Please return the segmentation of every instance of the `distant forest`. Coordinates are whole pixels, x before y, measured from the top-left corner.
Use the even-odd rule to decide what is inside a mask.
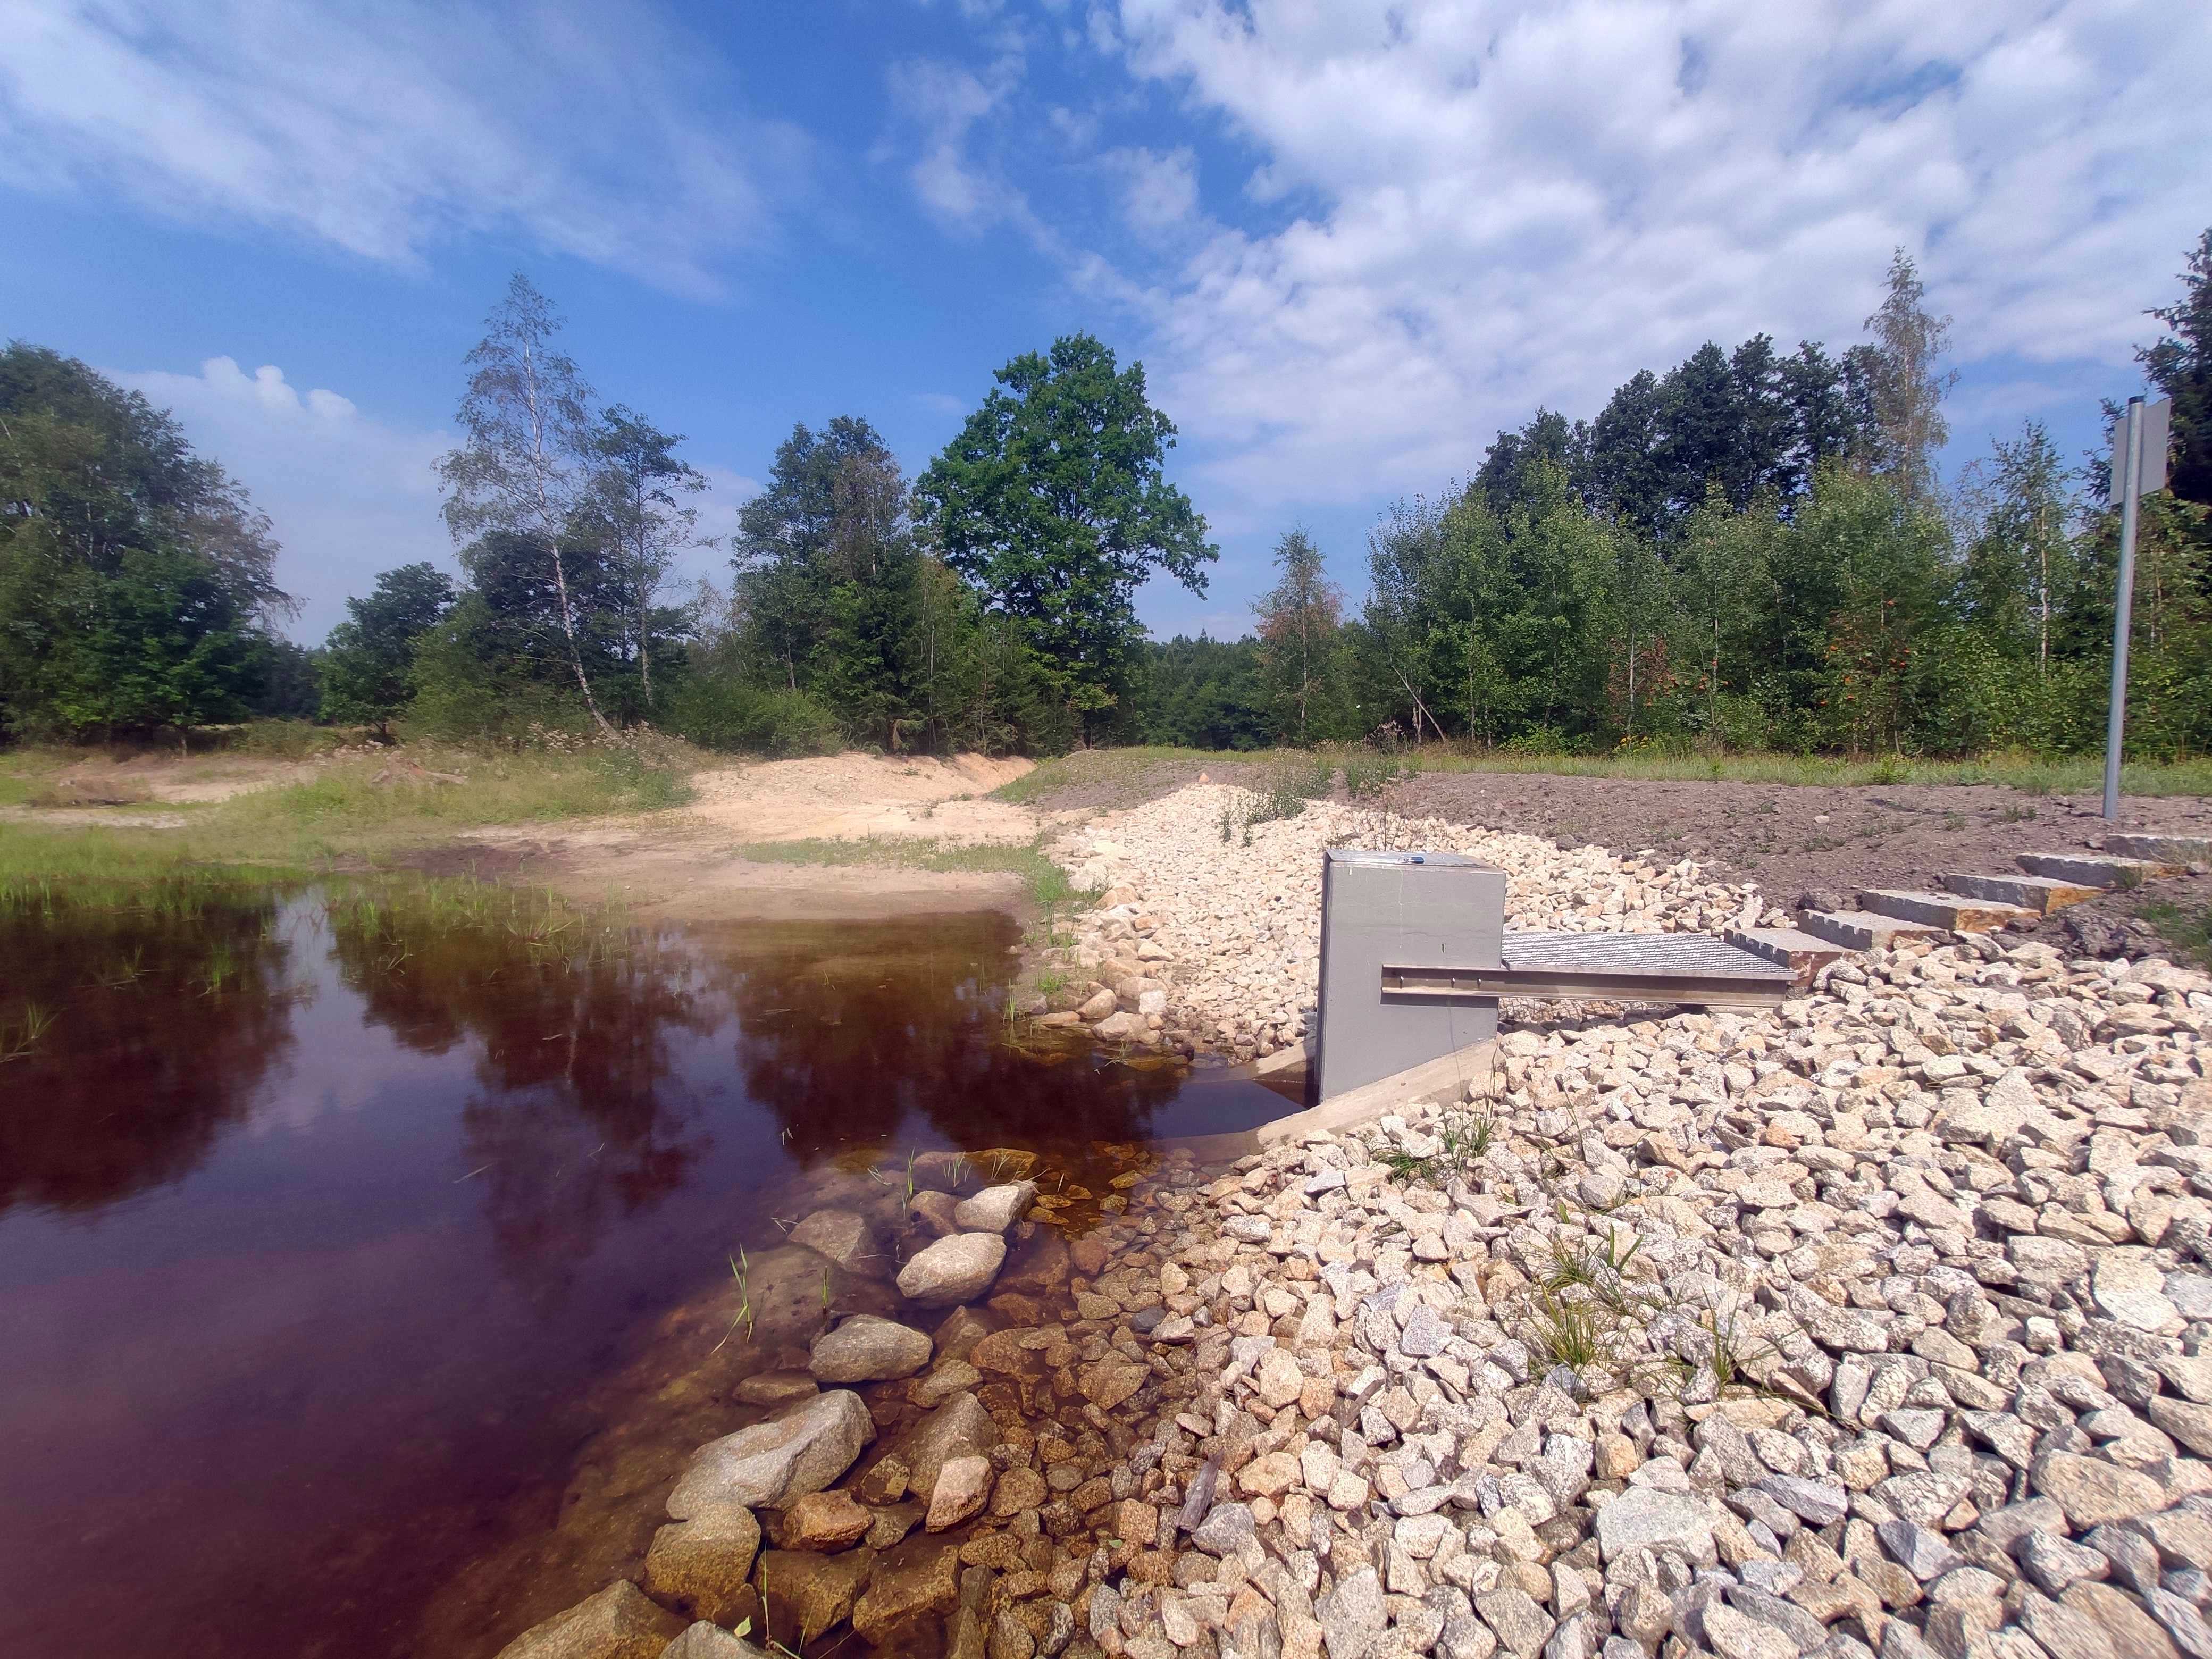
[[[0,353],[0,732],[20,738],[94,738],[270,716],[502,741],[651,725],[716,749],[787,755],[854,744],[900,751],[1056,751],[1080,744],[1146,741],[1217,748],[1440,738],[1546,753],[1656,747],[1956,754],[2008,744],[2058,753],[2100,743],[2118,538],[2100,458],[2070,465],[2033,422],[1945,483],[1947,331],[1901,252],[1863,344],[1782,350],[1765,335],[1632,377],[1588,421],[1544,410],[1492,440],[1467,478],[1392,507],[1368,536],[1369,594],[1353,615],[1306,532],[1286,527],[1250,636],[1152,641],[1135,617],[1136,590],[1161,573],[1202,593],[1215,552],[1204,517],[1163,475],[1176,429],[1150,402],[1143,369],[1084,334],[1012,360],[947,447],[910,481],[864,418],[793,428],[732,539],[726,580],[676,592],[671,572],[700,538],[684,441],[623,404],[603,405],[559,346],[560,318],[519,276],[467,362],[458,445],[441,465],[461,580],[423,562],[386,572],[319,647],[287,641],[270,528],[217,463],[194,455],[173,419],[70,358],[18,342]],[[2140,361],[2174,410],[2169,488],[2144,502],[2131,647],[2130,754],[2160,757],[2212,751],[2212,230],[2205,233]]]

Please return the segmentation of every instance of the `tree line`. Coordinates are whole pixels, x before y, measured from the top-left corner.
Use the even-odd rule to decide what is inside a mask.
[[[656,726],[720,749],[797,754],[854,742],[895,750],[1059,750],[1078,744],[1146,740],[1233,749],[1328,740],[1444,738],[1546,751],[1656,744],[1849,752],[2091,748],[2100,739],[2118,515],[2103,508],[2101,462],[2070,468],[2034,422],[1942,486],[1947,331],[1901,252],[1864,344],[1781,349],[1765,335],[1631,378],[1587,421],[1544,410],[1494,439],[1467,479],[1390,508],[1368,538],[1369,594],[1353,615],[1304,529],[1285,533],[1249,637],[1153,641],[1134,615],[1135,592],[1157,573],[1202,593],[1216,552],[1204,517],[1163,475],[1176,429],[1149,401],[1143,369],[1085,334],[1013,359],[948,446],[911,480],[865,418],[795,427],[739,518],[724,579],[679,592],[672,572],[699,537],[700,476],[674,435],[623,404],[603,404],[562,344],[552,305],[518,275],[466,359],[458,444],[439,467],[461,579],[421,562],[383,573],[319,648],[289,644],[269,526],[217,464],[193,454],[173,420],[70,359],[19,343],[0,354],[0,720],[10,734],[85,737],[283,714],[477,738]],[[2212,236],[2208,230],[2141,362],[2175,407],[2172,485],[2146,504],[2136,610],[2130,745],[2146,754],[2212,749]]]
[[[2101,745],[2112,646],[2118,514],[2106,507],[2106,458],[2070,467],[2033,421],[1942,487],[1948,319],[1929,313],[1913,262],[1899,252],[1866,342],[1834,356],[1815,342],[1783,356],[1764,334],[1727,351],[1711,343],[1664,374],[1637,374],[1587,422],[1540,410],[1521,428],[1499,433],[1467,481],[1394,507],[1369,536],[1369,597],[1352,617],[1305,533],[1287,533],[1276,548],[1277,585],[1259,601],[1257,634],[1237,642],[1178,639],[1158,647],[1139,729],[1152,740],[1241,746],[1392,734],[1553,752],[1643,745],[1954,754],[2009,744],[2057,753]],[[2179,301],[2152,313],[2162,331],[2137,354],[2154,387],[2174,399],[2171,487],[2144,502],[2131,644],[2130,753],[2163,757],[2212,750],[2212,230],[2189,255]]]

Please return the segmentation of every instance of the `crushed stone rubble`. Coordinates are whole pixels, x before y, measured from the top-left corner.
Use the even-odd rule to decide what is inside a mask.
[[[1705,880],[1695,861],[1660,862],[1641,854],[1621,857],[1594,845],[1566,850],[1541,837],[1402,817],[1362,805],[1314,801],[1295,817],[1243,825],[1258,796],[1234,786],[1194,785],[1067,834],[1052,849],[1081,888],[1102,894],[1097,908],[1075,918],[1060,972],[1040,1011],[1046,1024],[1086,1026],[1101,1039],[1253,1058],[1284,1048],[1306,1035],[1317,998],[1322,854],[1329,848],[1447,851],[1471,855],[1508,873],[1507,927],[1585,932],[1720,932],[1729,925],[1786,925],[1787,913],[1766,907],[1755,888]]]
[[[1771,1012],[1601,1019],[1502,1035],[1497,1066],[1459,1096],[1209,1167],[1189,1148],[1159,1149],[1075,1237],[1030,1182],[901,1200],[948,1239],[988,1236],[902,1287],[983,1300],[906,1319],[931,1352],[875,1322],[815,1352],[816,1376],[753,1378],[747,1398],[793,1402],[699,1453],[636,1586],[621,1583],[523,1640],[620,1626],[629,1644],[514,1646],[514,1655],[716,1652],[818,1642],[846,1623],[873,1649],[957,1659],[2212,1659],[2212,980],[2162,960],[2071,961],[2041,942],[1913,940],[1828,966],[1807,994]],[[865,1244],[842,1209],[804,1224],[811,1236]],[[817,1380],[879,1376],[865,1408]]]

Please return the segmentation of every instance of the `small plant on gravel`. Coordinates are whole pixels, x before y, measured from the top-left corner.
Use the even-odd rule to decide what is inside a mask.
[[[1462,1174],[1472,1173],[1473,1167],[1481,1160],[1494,1142],[1496,1127],[1494,1115],[1486,1109],[1462,1115],[1448,1115],[1437,1132],[1444,1158]]]
[[[1619,1318],[1593,1295],[1575,1293],[1586,1287],[1572,1286],[1557,1290],[1540,1286],[1530,1293],[1524,1338],[1533,1354],[1547,1367],[1560,1364],[1577,1370],[1612,1360],[1619,1346]]]
[[[1431,1178],[1438,1166],[1436,1157],[1416,1155],[1397,1147],[1389,1147],[1377,1152],[1377,1158],[1389,1170],[1390,1179],[1408,1183]]]

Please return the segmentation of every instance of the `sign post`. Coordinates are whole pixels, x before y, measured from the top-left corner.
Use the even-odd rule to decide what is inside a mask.
[[[2118,819],[2133,580],[2141,495],[2165,487],[2171,399],[2148,404],[2138,397],[2130,398],[2124,420],[2114,437],[2115,451],[2112,472],[2112,497],[2122,514],[2102,814],[2106,820]]]

